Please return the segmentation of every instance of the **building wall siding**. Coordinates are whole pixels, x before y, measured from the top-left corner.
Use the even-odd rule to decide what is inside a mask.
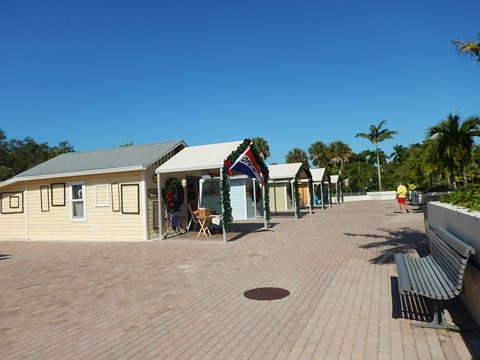
[[[143,240],[143,190],[141,182],[141,171],[116,174],[107,174],[68,178],[40,180],[27,183],[28,203],[25,199],[25,215],[28,219],[28,233],[21,237],[35,240]],[[69,185],[72,182],[85,182],[85,194],[84,192],[86,221],[71,221],[71,209]],[[7,230],[0,233],[0,239],[7,239],[17,235],[18,231],[13,231],[12,225],[6,225],[5,217],[11,216],[3,215],[0,220],[1,228]],[[125,204],[121,205],[122,193]],[[104,193],[108,192],[108,203]],[[95,185],[99,185],[95,192]],[[24,224],[21,229],[26,229]]]
[[[286,191],[288,183],[270,183],[270,207],[272,211],[286,211],[292,209],[291,205],[289,208],[287,205],[289,203],[287,199],[287,195]],[[276,208],[274,207],[276,203]]]
[[[13,186],[3,188],[0,194],[0,204],[1,208],[0,219],[0,239],[15,240],[25,239],[26,223],[26,192],[16,184]]]

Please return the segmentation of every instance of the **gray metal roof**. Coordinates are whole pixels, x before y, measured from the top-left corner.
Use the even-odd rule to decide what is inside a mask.
[[[166,154],[180,145],[187,145],[181,140],[134,146],[128,146],[108,149],[93,151],[65,153],[45,162],[17,175],[11,179],[4,182],[0,183],[0,187],[18,181],[57,176],[64,176],[77,173],[87,173],[92,174],[99,173],[112,172],[124,170],[142,170],[149,166]]]

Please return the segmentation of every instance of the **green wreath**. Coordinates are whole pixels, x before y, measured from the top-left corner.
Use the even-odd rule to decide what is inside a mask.
[[[165,184],[165,189],[162,193],[163,199],[168,211],[178,211],[183,203],[184,201],[184,190],[181,181],[177,178],[168,178]]]

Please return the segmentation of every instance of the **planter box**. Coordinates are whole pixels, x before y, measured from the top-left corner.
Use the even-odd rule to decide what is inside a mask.
[[[427,226],[441,226],[470,245],[475,248],[476,252],[470,259],[464,275],[464,293],[460,294],[461,299],[476,322],[480,327],[480,235],[480,212],[469,212],[467,209],[434,201],[436,202],[427,202],[425,212],[425,216],[427,236],[430,236]]]

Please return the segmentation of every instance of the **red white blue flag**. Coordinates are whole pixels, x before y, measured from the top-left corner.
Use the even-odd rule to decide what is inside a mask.
[[[242,154],[238,158],[235,162],[228,170],[233,170],[237,171],[257,180],[263,184],[263,178],[261,177],[259,167],[251,151],[250,146],[248,146]]]

